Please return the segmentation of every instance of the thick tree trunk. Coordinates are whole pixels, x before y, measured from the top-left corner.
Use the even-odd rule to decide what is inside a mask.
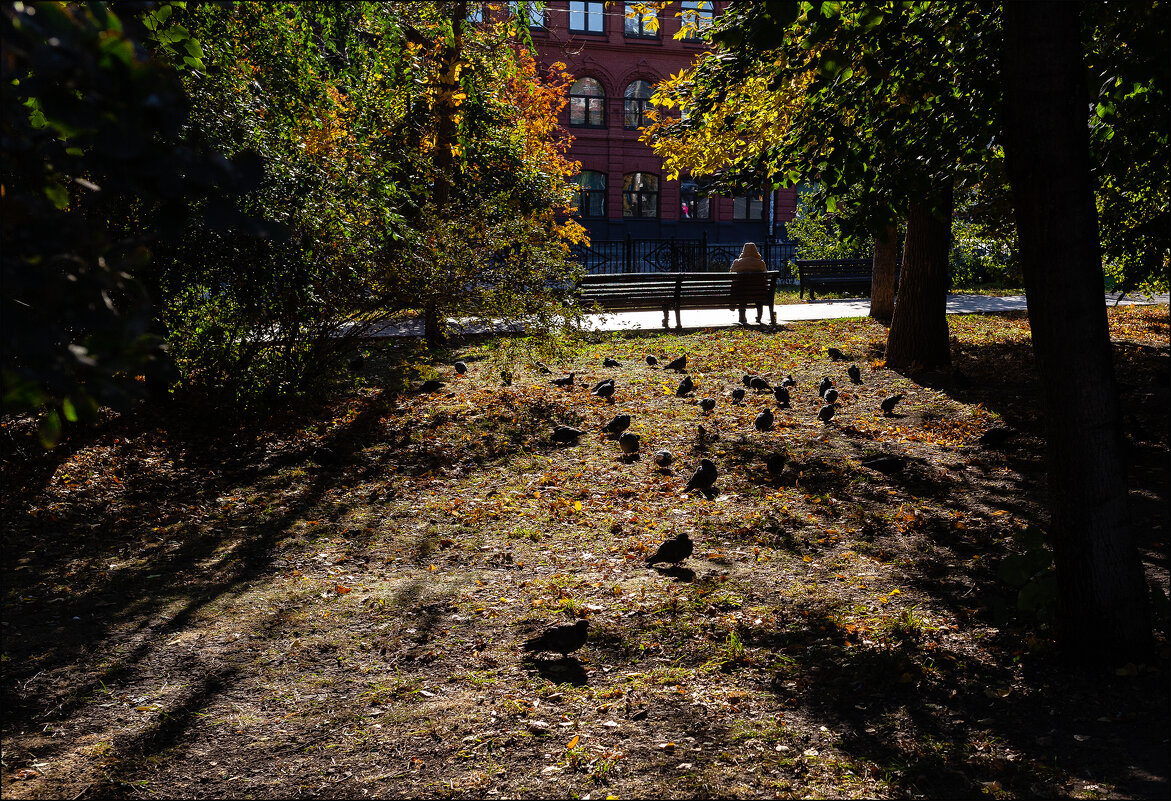
[[[897,244],[897,228],[893,225],[885,227],[876,233],[873,258],[870,317],[889,323],[893,317],[896,283]]]
[[[1004,102],[1006,164],[1012,190],[1048,446],[1051,528],[1057,574],[1059,634],[1073,656],[1091,661],[1141,659],[1149,654],[1152,641],[1142,569],[1128,524],[1127,493],[1118,400],[1113,375],[1087,129],[1087,97],[1077,5],[1061,2],[1005,3]]]
[[[950,342],[946,311],[946,300],[949,281],[948,268],[951,234],[952,189],[949,185],[932,198],[913,203],[909,211],[900,282],[886,347],[886,366],[897,369],[934,368],[950,364]]]

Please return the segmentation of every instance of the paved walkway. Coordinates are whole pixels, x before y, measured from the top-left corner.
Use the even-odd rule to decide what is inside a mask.
[[[824,300],[776,306],[778,325],[789,322],[869,316],[869,298],[856,299]],[[662,331],[662,313],[657,311],[586,315],[586,328],[598,331],[614,331],[635,330]],[[1025,296],[948,295],[947,312],[953,314],[1026,310]],[[680,318],[685,330],[735,327],[738,323],[738,312],[726,310],[684,310]],[[422,336],[422,321],[406,321],[401,323],[389,323],[369,333],[370,337]],[[1116,295],[1107,294],[1104,301],[1109,305],[1137,305],[1168,304],[1168,295],[1126,297],[1119,302]],[[514,326],[501,326],[497,329],[502,333],[520,330]],[[750,322],[754,317],[754,310],[750,309],[748,315]],[[454,329],[460,329],[459,321],[452,321]],[[471,326],[472,330],[483,331],[477,326]],[[765,310],[765,322],[770,318]]]

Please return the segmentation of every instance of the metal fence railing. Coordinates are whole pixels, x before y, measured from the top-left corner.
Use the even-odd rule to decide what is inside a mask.
[[[624,240],[594,240],[589,247],[577,246],[574,253],[588,274],[647,272],[726,272],[740,253],[744,243],[713,243],[703,239],[638,239],[628,238]],[[798,282],[791,261],[797,254],[797,242],[781,240],[756,244],[769,270],[781,272],[778,283],[791,284]]]

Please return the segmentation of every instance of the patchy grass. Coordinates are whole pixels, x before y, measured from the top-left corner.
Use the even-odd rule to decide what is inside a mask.
[[[507,797],[944,797],[961,796],[1166,797],[1167,657],[1102,673],[1077,673],[1063,666],[1042,623],[1014,611],[1014,590],[996,579],[998,560],[1020,550],[1015,534],[1045,522],[1042,453],[1027,321],[1019,315],[952,317],[954,372],[904,375],[882,368],[884,329],[866,319],[797,324],[773,334],[750,330],[587,337],[555,369],[578,372],[571,390],[523,364],[504,388],[488,344],[466,347],[467,377],[438,365],[443,393],[395,396],[381,389],[376,365],[365,387],[315,415],[226,431],[195,408],[140,409],[41,454],[27,420],[4,421],[3,785],[5,798],[318,796]],[[1167,307],[1110,310],[1132,465],[1133,509],[1151,581],[1166,588],[1168,335]],[[771,395],[729,398],[744,371],[798,380],[792,404],[769,433],[752,428]],[[591,620],[590,641],[571,656],[522,654],[519,644],[548,626],[581,617]],[[642,438],[641,459],[626,459],[600,426],[621,410]],[[643,565],[658,543],[682,531],[696,543],[693,555],[678,567]],[[686,355],[696,394],[677,399],[678,375],[644,365],[644,355]],[[833,423],[820,424],[815,384],[830,376],[842,393]],[[716,462],[720,475],[710,497],[683,488],[703,456]],[[1021,432],[1002,450],[977,448],[980,433],[1004,422]],[[891,477],[862,466],[862,458],[881,453],[904,456],[907,468]],[[859,387],[823,352],[837,345],[864,369]],[[608,375],[618,379],[614,404],[590,397],[588,386]],[[549,441],[555,423],[586,430],[576,447]],[[894,417],[883,417],[877,403],[894,392],[906,394]],[[671,468],[659,469],[649,456],[663,447],[675,453]],[[774,451],[788,457],[779,476],[764,469]],[[710,414],[696,404],[705,395],[718,401]]]

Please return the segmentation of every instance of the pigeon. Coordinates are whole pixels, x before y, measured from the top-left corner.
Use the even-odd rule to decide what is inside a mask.
[[[835,347],[828,347],[826,353],[833,361],[841,361],[848,360],[848,357],[842,351]]]
[[[880,406],[885,417],[890,417],[891,416],[896,405],[903,400],[904,395],[900,393],[886,398],[880,402]]]
[[[574,383],[575,373],[571,372],[568,376],[559,378],[552,379],[552,384],[559,387],[571,387]]]
[[[717,441],[721,438],[718,433],[709,433],[705,426],[702,424],[697,425],[697,441],[702,445],[711,442]]]
[[[433,393],[438,391],[444,387],[444,383],[436,379],[431,379],[424,382],[420,387],[420,391],[426,393]]]
[[[615,359],[611,357],[608,357],[603,360],[603,366],[609,368],[615,368],[621,366],[619,362]]]
[[[736,388],[732,390],[731,395],[732,398],[735,403],[741,403],[745,395],[745,388]]]
[[[688,558],[693,552],[693,544],[686,532],[681,534],[660,544],[654,555],[645,562],[648,567],[658,563],[678,564]]]
[[[664,449],[655,453],[653,458],[656,465],[662,468],[668,467],[673,462],[673,454],[669,451]]]
[[[780,382],[782,386],[788,389],[794,388],[798,385],[791,375],[787,375],[785,379]]]
[[[863,459],[861,462],[862,466],[888,475],[897,473],[904,469],[906,465],[906,460],[900,457],[885,454]]]
[[[787,388],[783,386],[775,386],[773,393],[781,409],[790,408],[791,404],[790,396]]]
[[[759,431],[764,432],[769,431],[773,428],[774,422],[774,415],[770,408],[766,408],[754,419],[754,427]]]
[[[835,407],[831,404],[828,403],[819,410],[818,417],[824,424],[828,424],[834,415],[835,411]]]
[[[364,369],[365,363],[365,359],[363,355],[359,355],[348,362],[348,369],[352,372],[360,372]]]
[[[687,359],[687,355],[683,355],[669,362],[664,368],[680,372],[682,372],[686,367]]]
[[[832,380],[827,377],[824,377],[818,386],[818,393],[820,397],[824,397],[825,393],[833,384]]]
[[[755,376],[747,373],[742,376],[742,382],[745,388],[751,388],[751,381]]]
[[[611,434],[618,435],[628,429],[631,423],[631,416],[628,414],[618,414],[604,427],[604,431]]]
[[[569,653],[582,647],[587,642],[589,625],[587,620],[580,620],[575,623],[556,626],[549,629],[541,634],[526,641],[523,646],[525,651],[536,652],[554,652],[559,653],[564,657]]]
[[[465,362],[461,361],[456,361],[453,366],[457,374],[461,375],[466,374],[468,368]]]
[[[559,425],[555,427],[552,435],[552,439],[555,443],[570,444],[576,444],[578,438],[582,436],[585,432],[579,429],[563,425]]]
[[[831,387],[825,391],[823,398],[827,404],[834,404],[838,398],[838,392],[835,388]]]
[[[750,387],[759,392],[771,390],[771,385],[765,378],[758,376],[753,376],[750,381]]]
[[[511,386],[513,382],[513,374],[511,370],[505,369],[500,370],[501,381],[503,386]]]
[[[783,471],[785,464],[785,455],[780,452],[769,454],[766,459],[766,466],[769,474],[775,476],[779,476]]]
[[[685,488],[685,492],[689,492],[693,489],[699,489],[705,492],[709,491],[716,481],[717,475],[717,470],[715,464],[707,458],[701,460]]]
[[[646,364],[649,366],[655,366],[658,362],[657,358],[653,355],[647,355],[645,358]]]
[[[538,371],[544,374],[551,374],[552,370],[547,365],[540,361],[535,361],[534,364]]]
[[[591,390],[591,393],[597,393],[598,390],[605,385],[615,383],[615,379],[611,378],[607,378],[602,380],[595,384]]]
[[[604,399],[609,403],[613,403],[613,397],[616,387],[613,382],[607,382],[599,385],[591,394]]]
[[[985,431],[978,439],[978,444],[985,448],[996,448],[1000,447],[1017,432],[1011,428],[1007,427],[996,427]]]
[[[856,385],[862,384],[861,372],[857,365],[852,365],[847,369],[847,373],[852,383]]]
[[[699,401],[700,408],[705,412],[710,412],[716,407],[716,402],[714,398],[706,397]]]
[[[683,379],[680,383],[675,393],[677,397],[683,397],[694,390],[694,383],[689,375],[685,375]]]
[[[619,444],[621,449],[625,455],[630,456],[638,453],[640,446],[640,436],[629,432],[624,432],[619,438]]]

